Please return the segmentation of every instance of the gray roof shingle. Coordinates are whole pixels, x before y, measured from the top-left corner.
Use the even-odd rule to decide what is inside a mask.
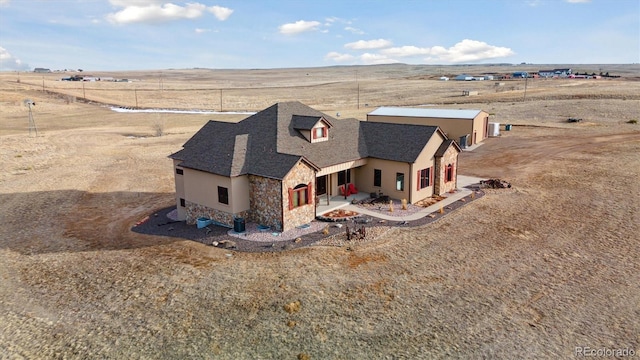
[[[405,162],[414,162],[429,140],[438,130],[438,126],[429,126],[405,124],[374,122],[362,122],[361,126],[364,131],[368,152],[368,156],[381,159]]]
[[[181,166],[226,176],[235,176],[250,174],[282,179],[298,161],[307,161],[312,167],[320,168],[368,157],[407,162],[414,161],[432,136],[438,129],[434,126],[429,126],[364,122],[354,119],[345,119],[337,120],[299,102],[281,102],[273,105],[237,123],[210,121],[183,145],[183,149],[171,155],[171,159],[182,160]],[[298,129],[310,129],[323,117],[330,126],[329,137],[327,141],[311,143],[299,133]]]

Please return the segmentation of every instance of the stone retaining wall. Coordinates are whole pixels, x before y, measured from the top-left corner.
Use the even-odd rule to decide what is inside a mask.
[[[204,217],[226,225],[232,227],[234,224],[234,217],[241,217],[246,218],[250,215],[248,211],[243,211],[235,214],[215,209],[202,205],[187,201],[185,202],[186,216],[186,223],[190,225],[196,224],[198,218]]]

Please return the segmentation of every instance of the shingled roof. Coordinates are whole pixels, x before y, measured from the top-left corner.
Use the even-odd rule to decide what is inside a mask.
[[[434,155],[436,157],[442,157],[450,146],[454,146],[457,150],[459,152],[461,152],[461,148],[459,146],[454,140],[450,139],[448,139],[441,144],[438,149]]]
[[[299,102],[284,102],[275,104],[237,123],[210,121],[184,144],[183,148],[169,157],[181,161],[181,166],[229,177],[250,174],[281,179],[300,161],[304,161],[317,170],[329,166],[368,157],[405,162],[415,161],[417,157],[431,137],[439,129],[434,126],[364,122],[354,119],[345,119],[337,120]],[[331,128],[328,141],[310,143],[298,130],[309,129],[318,122],[322,117]]]

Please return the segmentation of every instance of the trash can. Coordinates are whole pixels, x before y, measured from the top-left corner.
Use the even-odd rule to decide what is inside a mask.
[[[464,135],[459,138],[459,144],[461,149],[465,149],[467,148],[468,140],[468,136],[470,135],[466,134],[468,135]]]
[[[505,127],[505,131],[510,131],[512,127],[512,125],[510,124],[506,124]]]
[[[234,232],[238,233],[242,233],[245,232],[245,219],[241,217],[236,217],[238,218],[234,218]]]

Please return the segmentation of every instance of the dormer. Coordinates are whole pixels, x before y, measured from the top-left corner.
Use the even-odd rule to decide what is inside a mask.
[[[329,140],[329,128],[334,127],[327,119],[322,116],[311,116],[293,115],[292,120],[293,128],[299,131],[302,136],[306,138],[310,143],[315,143]]]

